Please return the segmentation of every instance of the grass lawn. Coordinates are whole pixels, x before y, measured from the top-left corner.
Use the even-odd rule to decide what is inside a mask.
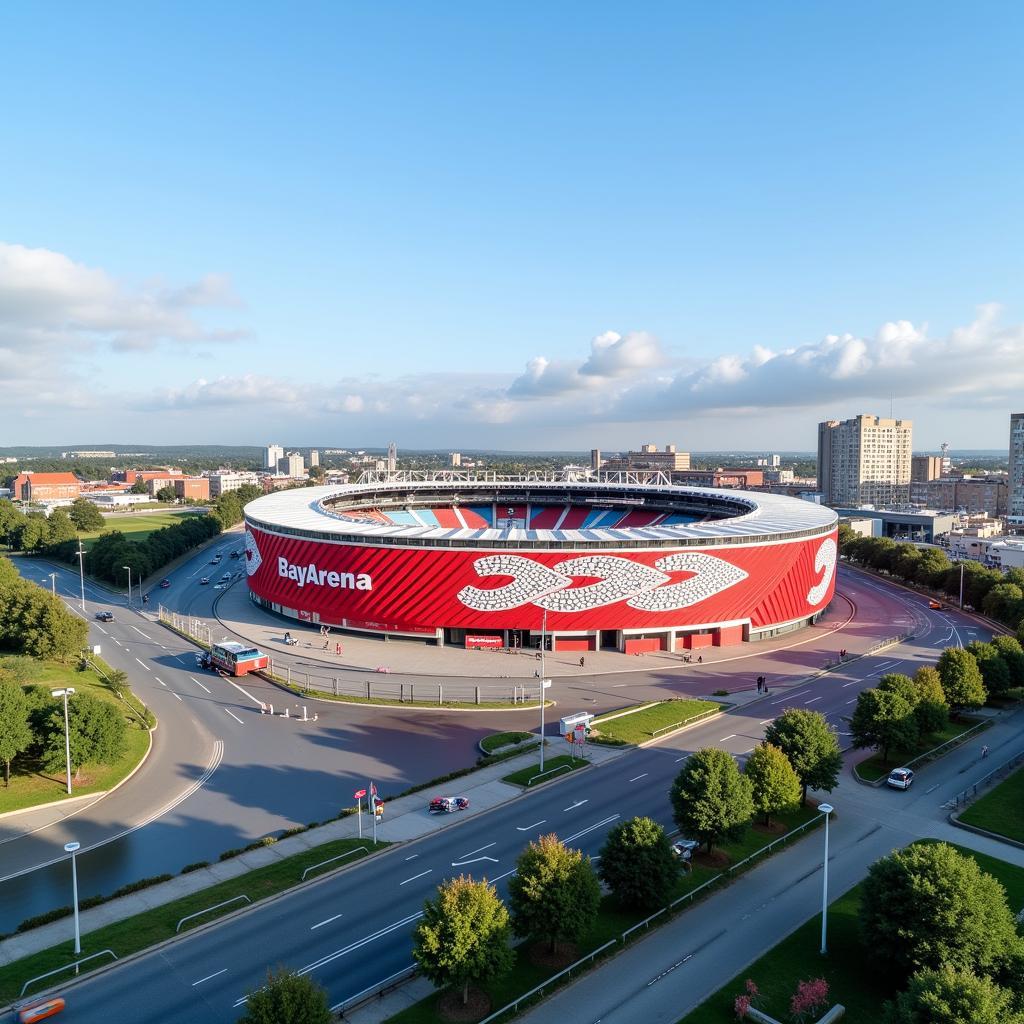
[[[680,1020],[678,1024],[725,1024],[736,1019],[732,1007],[735,996],[743,993],[746,979],[754,979],[764,998],[758,1007],[780,1020],[789,1020],[788,1005],[798,981],[823,976],[830,985],[830,1006],[838,1002],[845,1006],[847,1021],[878,1021],[883,1001],[895,994],[876,971],[866,970],[859,929],[860,884],[830,904],[828,922],[829,955],[820,957],[820,915],[815,916],[743,971],[702,1004]],[[1024,869],[957,846],[961,853],[974,857],[983,869],[996,877],[1006,887],[1011,908],[1018,909],[1024,896]]]
[[[11,784],[9,788],[0,787],[0,813],[28,808],[36,805],[66,798],[66,782],[64,773],[48,774],[21,757],[12,762]],[[129,722],[126,751],[118,761],[109,765],[83,765],[79,782],[72,781],[73,796],[80,796],[108,790],[126,777],[146,754],[149,744],[148,733],[134,717],[126,716]],[[37,676],[29,680],[31,684],[53,688],[69,686],[80,692],[88,692],[125,710],[124,706],[93,670],[79,672],[70,666],[54,662],[41,662]]]
[[[481,745],[489,754],[499,747],[515,744],[520,744],[531,739],[536,739],[535,734],[527,732],[500,732],[484,737],[481,741]]]
[[[911,749],[895,749],[889,752],[888,760],[884,765],[880,754],[875,754],[855,766],[858,774],[863,780],[874,781],[888,775],[892,768],[904,765],[915,758],[940,745],[959,736],[979,723],[977,719],[965,719],[957,722],[949,722],[942,731],[924,740]]]
[[[132,541],[143,541],[152,533],[162,528],[180,523],[185,516],[197,514],[193,509],[184,508],[176,510],[171,509],[135,514],[117,513],[104,515],[105,526],[99,530],[80,533],[84,548],[88,550],[92,542],[102,534],[116,530],[122,532]]]
[[[372,851],[372,843],[354,838],[333,841],[148,911],[82,935],[82,956],[110,948],[121,958],[174,936],[176,926],[181,918],[242,894],[249,896],[254,902],[276,894],[299,883],[304,869],[330,857],[365,846]],[[0,1003],[6,1003],[18,997],[23,983],[30,978],[74,961],[73,944],[71,940],[0,968]],[[181,933],[245,906],[240,902],[185,924]],[[357,853],[332,867],[345,865],[361,859],[368,854]],[[104,965],[107,961],[98,958],[93,964]],[[59,984],[59,978],[43,984]],[[385,848],[388,844],[378,843],[379,850]],[[86,974],[91,965],[81,971]]]
[[[1024,770],[1019,769],[987,794],[972,804],[959,816],[961,821],[1024,843]]]
[[[554,968],[538,966],[529,961],[528,944],[516,946],[516,962],[508,974],[482,987],[490,999],[492,1010],[496,1010],[538,985],[558,971]],[[582,957],[613,939],[620,938],[623,932],[648,916],[649,911],[622,908],[613,896],[604,896],[597,922],[578,944],[578,955]],[[443,1019],[437,1007],[442,992],[438,991],[388,1019],[387,1024],[434,1024]],[[750,828],[738,842],[727,844],[720,849],[728,855],[730,863],[737,863],[779,837]],[[699,854],[690,873],[681,874],[672,898],[677,898],[699,887],[719,874],[719,869],[702,863],[703,856]],[[815,808],[803,808],[778,818],[785,833],[812,818],[820,816]],[[621,945],[610,949],[605,955],[613,955]],[[664,914],[655,924],[668,919]],[[685,912],[687,904],[676,912]],[[578,978],[579,970],[572,976]],[[712,894],[718,889],[711,887]]]
[[[589,761],[579,758],[572,758],[568,755],[560,755],[553,757],[546,757],[545,762],[543,781],[560,777],[571,771],[576,770],[589,765]],[[504,777],[503,781],[525,787],[529,786],[531,780],[540,774],[539,763],[525,768]]]
[[[697,717],[719,709],[723,706],[716,702],[700,700],[680,699],[661,702],[639,710],[615,717],[599,717],[590,723],[594,732],[591,737],[594,741],[616,745],[640,743],[652,739],[656,730],[670,731],[668,727],[685,724]]]

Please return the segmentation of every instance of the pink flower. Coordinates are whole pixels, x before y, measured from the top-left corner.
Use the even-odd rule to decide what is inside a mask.
[[[748,996],[744,995],[739,995],[735,997],[734,1006],[734,1011],[738,1020],[744,1020],[750,1007],[750,1000]]]

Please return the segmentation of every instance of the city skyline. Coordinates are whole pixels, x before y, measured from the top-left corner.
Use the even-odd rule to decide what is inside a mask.
[[[239,38],[231,12],[137,11],[111,3],[102,19],[70,8],[57,25],[29,7],[0,13],[10,81],[33,81],[4,126],[12,153],[0,199],[0,366],[12,444],[64,444],[86,437],[141,437],[152,443],[260,443],[259,433],[369,445],[394,437],[400,447],[484,447],[511,450],[629,448],[667,437],[692,451],[749,447],[754,435],[769,449],[813,450],[816,423],[865,413],[914,420],[918,448],[999,448],[1024,386],[1024,335],[1017,176],[1022,144],[1003,129],[1022,92],[1014,42],[1024,14],[1008,3],[984,23],[967,11],[885,7],[729,12],[652,4],[646,19],[609,5],[589,5],[583,27],[570,4],[560,10],[467,16],[403,9],[385,14],[310,3],[301,18],[264,8]],[[900,48],[934,64],[970,65],[971,75],[921,81],[914,61],[892,62]],[[856,54],[838,75],[835,50]],[[37,53],[47,52],[50,74],[37,75]]]

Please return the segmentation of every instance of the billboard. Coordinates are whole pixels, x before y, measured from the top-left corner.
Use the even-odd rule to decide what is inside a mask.
[[[754,628],[806,618],[827,606],[835,590],[836,533],[793,541],[641,550],[529,548],[506,550],[335,543],[278,535],[250,527],[246,536],[246,561],[252,593],[303,616],[316,614],[322,622],[361,628],[424,633],[440,627],[474,629],[539,629],[546,612],[548,630],[634,629],[680,627],[749,620]]]

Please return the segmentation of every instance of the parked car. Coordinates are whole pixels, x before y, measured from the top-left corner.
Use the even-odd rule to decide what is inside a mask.
[[[210,583],[210,579],[208,577],[204,577],[199,581],[201,586],[202,585],[206,585]]]
[[[891,771],[887,779],[887,785],[893,788],[905,790],[909,789],[914,779],[914,773],[910,768],[901,767]]]
[[[700,843],[696,840],[683,838],[672,843],[671,849],[674,855],[684,861],[688,861],[692,858],[693,854],[699,847]]]
[[[160,583],[160,587],[165,589],[171,587],[171,581],[165,577]]]
[[[942,610],[944,607],[942,603],[938,601],[934,600],[929,600],[928,605],[929,608],[935,610]]]
[[[429,806],[429,813],[451,813],[458,810],[466,810],[469,806],[469,800],[465,797],[436,797],[431,799]]]
[[[95,614],[95,619],[104,622],[110,622],[114,620],[114,616],[112,612],[108,611],[101,611],[96,613]]]

